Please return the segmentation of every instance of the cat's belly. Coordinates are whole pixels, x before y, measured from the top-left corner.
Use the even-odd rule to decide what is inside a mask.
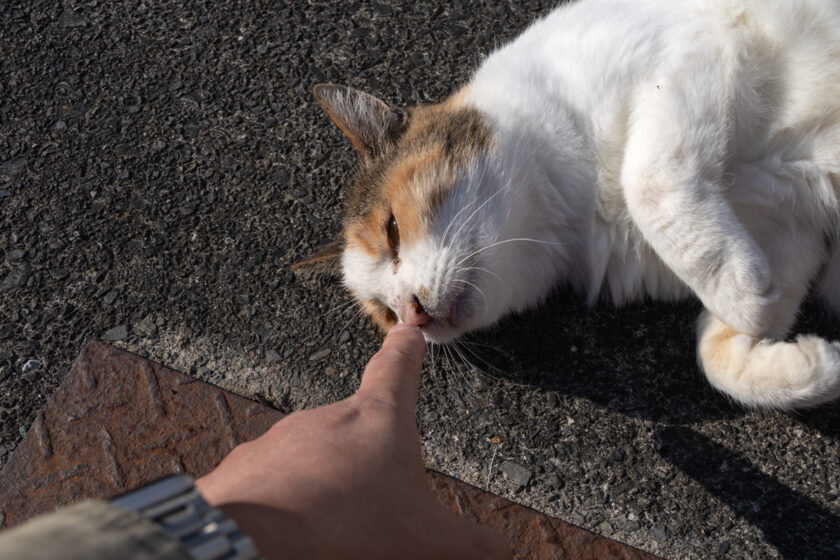
[[[692,292],[658,256],[644,240],[634,225],[626,223],[620,225],[602,222],[597,228],[598,233],[593,237],[589,250],[589,275],[587,293],[590,303],[600,299],[606,299],[618,305],[648,297],[659,300],[672,301],[690,296]]]

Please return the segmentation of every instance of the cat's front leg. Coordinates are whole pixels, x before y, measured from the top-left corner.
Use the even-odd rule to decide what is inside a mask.
[[[764,336],[772,333],[776,307],[780,294],[772,275],[770,266],[758,244],[752,239],[722,195],[718,184],[695,177],[683,178],[677,174],[650,173],[638,178],[628,178],[625,187],[625,196],[632,218],[646,241],[677,276],[689,286],[709,310],[738,331],[756,336]]]
[[[727,324],[742,332],[757,336],[776,335],[774,322],[779,294],[770,266],[762,250],[740,221],[726,198],[725,162],[729,157],[731,131],[727,97],[717,89],[703,93],[687,88],[684,80],[663,78],[661,89],[635,107],[627,139],[621,175],[623,193],[630,215],[646,241],[673,272],[690,287],[708,309]]]

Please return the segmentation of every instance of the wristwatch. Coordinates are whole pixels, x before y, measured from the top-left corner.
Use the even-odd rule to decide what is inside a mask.
[[[262,560],[251,538],[240,532],[234,521],[219,510],[209,505],[196,490],[192,478],[186,475],[180,474],[162,479],[111,500],[112,505],[138,513],[158,524],[169,534],[181,542],[195,560]]]

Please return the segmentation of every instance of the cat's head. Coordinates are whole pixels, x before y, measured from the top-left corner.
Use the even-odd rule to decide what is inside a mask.
[[[493,323],[510,308],[505,300],[499,251],[486,249],[497,239],[505,218],[497,175],[489,170],[495,135],[480,113],[462,102],[463,92],[440,104],[400,109],[355,89],[334,85],[316,85],[313,89],[315,99],[356,148],[362,162],[355,187],[349,196],[340,238],[297,267],[340,268],[345,285],[383,331],[401,321],[420,325],[428,341],[446,342],[467,331]]]

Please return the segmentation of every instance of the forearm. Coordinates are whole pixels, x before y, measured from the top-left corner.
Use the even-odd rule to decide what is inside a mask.
[[[177,540],[169,536],[156,524],[133,512],[122,509],[102,501],[89,501],[73,505],[38,517],[22,525],[0,532],[0,560],[51,560],[57,558],[69,560],[190,560],[190,556]]]

